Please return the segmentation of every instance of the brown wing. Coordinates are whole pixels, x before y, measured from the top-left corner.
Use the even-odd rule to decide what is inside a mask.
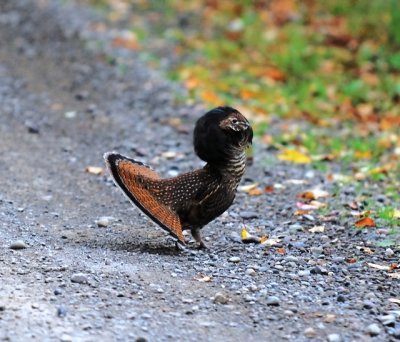
[[[184,243],[184,238],[182,232],[182,227],[179,216],[157,196],[161,188],[160,183],[162,181],[158,174],[142,163],[112,152],[104,155],[107,166],[116,184],[133,203],[138,207],[149,217],[160,226],[178,239],[182,243]]]

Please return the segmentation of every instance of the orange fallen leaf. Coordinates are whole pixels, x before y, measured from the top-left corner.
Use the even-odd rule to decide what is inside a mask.
[[[347,258],[345,261],[348,263],[352,264],[357,262],[357,259],[355,258]]]
[[[361,219],[357,221],[356,221],[354,225],[359,228],[372,227],[376,227],[376,223],[375,222],[372,218],[368,217],[365,217]]]
[[[272,193],[274,190],[274,186],[272,185],[267,185],[266,187],[265,185],[264,191],[267,193]]]
[[[103,169],[102,167],[92,166],[88,166],[85,168],[85,172],[96,175],[101,175],[103,173]]]
[[[314,190],[310,190],[302,192],[297,195],[297,197],[309,200],[314,200],[319,198],[328,197],[329,195],[330,194],[326,191],[321,189],[312,189]]]
[[[250,189],[252,190],[248,191],[248,194],[251,196],[259,196],[263,194],[263,192],[260,188],[256,188],[254,189]]]
[[[285,248],[281,247],[282,248],[278,248],[276,251],[277,253],[282,255],[286,254],[286,252]]]
[[[204,90],[201,94],[201,98],[206,102],[216,105],[220,104],[221,102],[220,98],[213,92],[208,90]]]
[[[306,215],[310,213],[310,210],[296,210],[294,213],[295,216],[301,216]]]
[[[133,35],[132,37],[128,38],[117,37],[112,40],[112,45],[123,48],[130,49],[134,50],[139,48],[139,45],[136,39]]]
[[[311,158],[307,155],[299,151],[298,151],[291,149],[286,149],[284,150],[278,154],[278,159],[283,160],[281,161],[286,161],[299,164],[307,164],[311,162]]]

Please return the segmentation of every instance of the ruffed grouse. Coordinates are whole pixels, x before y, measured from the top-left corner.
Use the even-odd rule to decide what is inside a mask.
[[[245,149],[252,143],[253,131],[247,119],[238,111],[230,107],[218,107],[208,112],[197,121],[194,131],[194,149],[196,153],[207,164],[201,169],[193,171],[171,178],[163,179],[154,171],[142,163],[114,152],[105,153],[104,158],[108,168],[116,184],[132,202],[156,223],[175,237],[183,244],[186,244],[182,231],[189,229],[201,248],[206,247],[200,235],[200,229],[228,209],[234,199],[238,185],[245,171],[246,158]]]

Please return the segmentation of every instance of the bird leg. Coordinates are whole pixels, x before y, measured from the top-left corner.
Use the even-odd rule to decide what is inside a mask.
[[[207,247],[201,237],[200,232],[200,228],[192,228],[191,231],[191,233],[196,242],[199,244],[198,248],[201,249],[207,249]]]

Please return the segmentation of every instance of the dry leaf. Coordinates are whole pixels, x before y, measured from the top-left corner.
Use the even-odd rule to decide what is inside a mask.
[[[400,279],[400,273],[389,273],[388,276],[389,276],[396,279]]]
[[[113,39],[112,41],[112,45],[123,48],[130,49],[134,50],[139,48],[139,45],[135,36],[133,35],[131,36],[126,38],[118,37]]]
[[[204,274],[200,273],[195,279],[200,282],[211,282],[212,278],[211,277]]]
[[[370,227],[376,227],[375,221],[371,218],[369,217],[365,217],[355,222],[355,226],[359,228]]]
[[[298,202],[296,203],[296,207],[301,210],[314,210],[322,208],[327,207],[327,205],[328,204],[317,201],[312,201],[308,204],[300,202]]]
[[[352,264],[357,262],[357,259],[355,258],[347,258],[345,261],[348,263]]]
[[[306,199],[309,200],[316,200],[316,199],[329,196],[329,194],[327,191],[319,189],[312,189],[314,190],[309,190],[298,194],[297,196],[300,198]]]
[[[265,185],[264,191],[267,193],[272,193],[274,190],[274,186],[272,185],[267,185],[266,187]]]
[[[310,213],[310,210],[296,210],[294,213],[295,216],[301,216],[306,215]]]
[[[248,191],[248,194],[251,196],[259,196],[263,194],[263,192],[260,188],[256,188],[254,189],[250,189],[252,190]]]
[[[269,238],[271,239],[267,239],[260,243],[263,245],[265,245],[272,246],[278,244],[281,240],[277,238]]]
[[[308,181],[303,179],[289,179],[285,181],[287,182],[285,183],[296,185],[308,184]]]
[[[395,303],[400,305],[400,298],[389,298],[388,301],[392,303]]]
[[[85,172],[95,175],[101,175],[103,173],[103,169],[102,167],[92,166],[88,166],[85,168]]]
[[[325,226],[323,225],[319,226],[314,226],[313,228],[309,229],[309,232],[314,233],[320,233],[324,232],[325,228]]]
[[[387,271],[391,270],[391,267],[389,266],[376,264],[372,263],[368,263],[368,266],[381,270],[383,270]]]
[[[278,159],[294,163],[303,164],[307,164],[311,162],[311,158],[307,155],[301,152],[294,150],[290,149],[286,149],[284,150],[278,154]]]
[[[269,238],[266,236],[264,236],[260,238],[256,236],[250,234],[244,226],[241,232],[241,238],[243,243],[255,243],[259,244],[264,242],[264,241]]]
[[[240,186],[238,189],[240,191],[248,193],[252,190],[257,188],[258,187],[259,183],[255,182],[257,183],[254,183],[247,185]]]
[[[285,248],[281,247],[282,248],[278,248],[276,251],[277,253],[282,255],[286,254],[286,252]]]

